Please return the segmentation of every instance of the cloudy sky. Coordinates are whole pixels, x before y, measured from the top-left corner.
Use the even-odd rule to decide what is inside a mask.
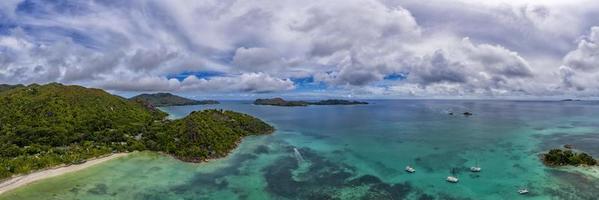
[[[0,83],[22,84],[57,82],[101,88],[126,96],[144,92],[171,92],[197,98],[250,98],[268,96],[282,96],[292,98],[317,98],[334,97],[357,98],[560,98],[565,97],[590,98],[599,96],[599,2],[594,0],[488,0],[484,1],[462,0],[228,0],[0,0]]]

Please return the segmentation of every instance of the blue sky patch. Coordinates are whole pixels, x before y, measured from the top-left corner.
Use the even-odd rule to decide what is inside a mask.
[[[384,80],[403,80],[407,78],[408,74],[406,73],[394,73],[390,74],[384,77]]]
[[[313,90],[326,89],[327,87],[327,85],[325,83],[321,82],[315,82],[313,76],[309,76],[311,77],[294,78],[290,78],[290,79],[294,84],[296,86],[296,90],[299,91],[308,91]]]
[[[211,71],[197,71],[191,72],[184,72],[176,74],[171,74],[167,75],[167,79],[172,79],[174,78],[180,81],[182,81],[186,78],[190,76],[195,76],[200,79],[205,78],[215,77],[224,75],[225,74],[221,72]]]

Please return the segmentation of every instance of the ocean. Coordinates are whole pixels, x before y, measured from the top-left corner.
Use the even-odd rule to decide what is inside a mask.
[[[576,168],[572,167],[552,168],[544,166],[538,156],[545,151],[568,144],[599,158],[599,101],[515,101],[493,100],[373,100],[367,105],[344,105],[293,107],[259,106],[247,101],[226,101],[218,105],[208,105],[165,107],[160,109],[169,113],[171,118],[180,118],[195,110],[210,109],[225,109],[246,113],[260,118],[276,127],[277,131],[270,135],[248,137],[227,157],[204,163],[187,163],[155,153],[139,152],[126,157],[115,159],[81,171],[41,181],[4,194],[0,199],[23,200],[58,199],[101,200],[112,199],[140,200],[225,199],[529,199],[597,199],[599,188],[599,174],[596,168]],[[460,178],[458,183],[450,183],[445,180],[450,175]],[[416,173],[407,173],[404,168],[409,165],[416,169]],[[521,196],[517,191],[525,187],[531,192]],[[470,172],[472,166],[482,167],[481,172]],[[472,112],[473,116],[463,116],[462,112]]]

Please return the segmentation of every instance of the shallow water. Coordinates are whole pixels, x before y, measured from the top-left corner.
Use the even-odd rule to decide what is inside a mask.
[[[5,194],[0,199],[207,199],[595,199],[599,186],[599,178],[572,170],[547,168],[539,162],[538,154],[548,149],[572,143],[576,148],[599,157],[599,102],[471,101],[413,100],[392,101],[372,101],[371,105],[288,107],[256,106],[246,102],[226,102],[220,105],[169,107],[164,109],[174,118],[182,117],[194,110],[213,108],[229,109],[254,115],[274,125],[278,130],[272,135],[247,137],[229,157],[207,163],[197,164],[185,163],[153,153],[144,152],[110,161],[82,171],[42,181]],[[445,177],[452,174],[460,178],[459,184],[445,182]],[[466,111],[474,112],[474,116],[448,115],[448,111],[459,113]],[[478,163],[483,170],[479,173],[471,173],[468,168]],[[525,196],[516,193],[519,187],[526,187],[532,192]],[[406,165],[412,166],[418,171],[412,175],[403,171]]]

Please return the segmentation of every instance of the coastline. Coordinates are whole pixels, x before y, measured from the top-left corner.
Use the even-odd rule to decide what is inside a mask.
[[[41,180],[62,175],[65,174],[82,170],[113,159],[126,156],[131,153],[116,153],[103,157],[87,160],[85,163],[73,165],[64,165],[35,172],[10,178],[0,183],[0,194],[4,194],[6,192],[32,183]]]

